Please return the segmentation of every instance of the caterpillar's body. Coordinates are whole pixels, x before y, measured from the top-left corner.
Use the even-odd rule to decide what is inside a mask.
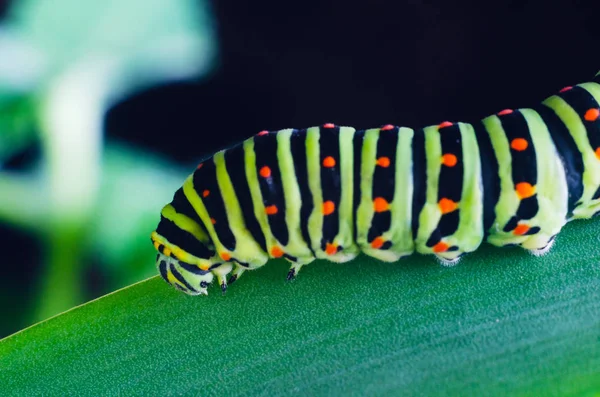
[[[328,124],[303,130],[289,129],[273,132],[264,131],[229,149],[221,151],[199,166],[175,194],[173,201],[162,210],[161,220],[151,239],[158,251],[157,266],[164,279],[188,294],[205,294],[215,274],[222,288],[226,288],[226,276],[233,270],[231,282],[246,270],[261,267],[271,258],[284,257],[293,263],[288,278],[294,277],[302,266],[320,257],[339,263],[349,261],[361,252],[384,261],[395,261],[414,252],[433,254],[444,263],[454,263],[462,254],[475,251],[484,240],[498,246],[518,245],[538,255],[548,250],[554,238],[568,220],[590,218],[600,209],[600,72],[594,81],[563,89],[533,109],[504,110],[473,124],[447,122],[417,130],[389,125],[379,128],[360,130]]]

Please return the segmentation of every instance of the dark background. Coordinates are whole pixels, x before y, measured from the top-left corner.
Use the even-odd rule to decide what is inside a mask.
[[[112,109],[106,120],[108,136],[121,138],[176,156],[178,160],[192,160],[233,140],[246,138],[263,129],[299,128],[330,122],[364,128],[390,123],[412,127],[434,124],[444,120],[465,121],[477,119],[507,107],[525,107],[536,103],[564,86],[590,79],[600,68],[600,3],[567,0],[549,1],[468,2],[464,1],[354,1],[342,0],[320,1],[216,1],[212,2],[219,38],[220,63],[215,72],[198,83],[178,84],[154,89],[127,100]]]
[[[106,138],[124,140],[136,146],[162,153],[181,163],[193,162],[203,156],[264,129],[300,128],[330,122],[362,129],[390,123],[413,128],[445,121],[471,121],[503,109],[531,106],[565,86],[589,80],[600,70],[600,2],[563,0],[547,1],[468,2],[464,1],[357,1],[343,0],[321,1],[232,1],[214,0],[212,4],[218,32],[219,62],[212,73],[198,81],[173,84],[153,88],[121,101],[106,114]],[[23,265],[4,269],[3,285],[19,285],[26,291],[31,290],[41,250],[32,236],[0,225],[0,238],[5,261]],[[33,147],[13,158],[8,168],[22,168],[39,150]],[[102,291],[102,274],[90,274],[88,282],[97,291]],[[21,311],[17,301],[8,312]],[[0,13],[4,6],[0,0]]]

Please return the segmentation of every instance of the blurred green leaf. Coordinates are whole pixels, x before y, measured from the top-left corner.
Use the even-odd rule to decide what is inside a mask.
[[[83,271],[91,230],[103,177],[103,136],[102,121],[107,108],[117,100],[137,90],[176,79],[198,78],[208,71],[214,62],[216,48],[208,1],[186,0],[128,0],[116,1],[94,0],[82,2],[74,0],[22,0],[11,3],[0,26],[0,53],[3,57],[0,67],[0,161],[41,137],[43,163],[27,175],[0,174],[0,219],[19,227],[33,229],[42,237],[46,258],[36,290],[39,294],[35,317],[36,321],[55,314],[83,301]],[[121,282],[137,280],[143,268],[136,272],[126,271],[122,264],[130,265],[145,257],[137,244],[125,249],[114,249],[114,244],[110,252],[122,256],[121,260],[109,258],[119,272],[113,277]],[[134,233],[137,241],[142,228],[151,228],[141,217],[134,220],[131,213],[127,213],[128,222],[121,222],[104,241],[115,240],[116,244],[127,244],[132,240],[121,237]],[[124,200],[108,212],[118,212],[120,208],[131,209],[131,201]],[[39,121],[39,128],[24,131],[23,125],[30,126],[32,120]],[[11,102],[13,97],[23,98],[24,108],[20,102]],[[134,197],[137,192],[125,190]],[[123,191],[115,193],[121,199]]]
[[[50,231],[48,221],[49,205],[47,197],[48,188],[40,172],[24,175],[20,173],[11,173],[5,172],[0,174],[0,215],[0,221],[32,231],[40,236],[42,236]]]
[[[320,261],[306,267],[293,284],[284,282],[287,266],[283,261],[274,261],[262,269],[243,276],[223,297],[217,288],[211,288],[209,297],[188,297],[156,277],[70,311],[17,334],[0,342],[0,382],[8,395],[56,394],[61,395],[386,395],[589,395],[600,391],[600,256],[597,225],[592,221],[569,224],[558,239],[554,250],[544,258],[535,258],[516,248],[498,249],[486,246],[454,268],[443,268],[428,257],[413,257],[392,265],[361,257],[349,264],[337,265]]]
[[[118,281],[112,288],[121,288],[154,274],[154,268],[139,264],[153,262],[155,254],[148,249],[149,236],[159,221],[161,207],[172,200],[173,193],[183,182],[193,168],[179,166],[158,155],[116,142],[110,142],[105,148],[103,160],[103,173],[96,206],[90,224],[93,231],[90,248]]]
[[[37,105],[31,96],[25,95],[13,95],[6,93],[3,95],[0,91],[0,171],[2,168],[2,164],[11,156],[23,150],[35,140],[37,136],[36,124],[37,120]]]
[[[174,78],[187,78],[191,75],[203,74],[214,60],[215,40],[210,12],[206,1],[186,0],[142,0],[106,1],[95,0],[82,2],[75,0],[21,0],[13,3],[8,11],[3,28],[0,32],[0,50],[14,55],[10,63],[0,68],[0,82],[10,86],[16,75],[29,77],[29,81],[19,82],[22,87],[43,84],[85,59],[95,59],[101,62],[117,62],[122,76],[120,83],[127,87],[143,82]]]
[[[124,287],[154,274],[152,267],[140,266],[143,262],[153,261],[154,254],[146,249],[150,234],[155,227],[159,219],[160,208],[172,199],[173,193],[181,184],[190,172],[190,167],[179,166],[160,155],[141,150],[131,146],[115,142],[109,142],[103,151],[102,164],[102,177],[91,216],[86,224],[85,229],[78,228],[75,237],[68,229],[64,232],[76,240],[77,246],[85,245],[85,256],[94,255],[105,268],[113,281],[110,286],[111,290]],[[0,173],[0,220],[11,225],[34,231],[37,235],[46,239],[51,234],[53,239],[60,238],[49,217],[48,186],[43,171],[39,169],[26,175],[14,173]]]

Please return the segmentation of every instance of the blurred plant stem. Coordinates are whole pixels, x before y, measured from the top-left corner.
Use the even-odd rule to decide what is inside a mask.
[[[65,226],[61,225],[44,240],[47,267],[42,267],[43,274],[39,276],[38,302],[30,322],[34,323],[46,319],[64,311],[84,301],[81,273],[83,269],[81,262],[82,254],[84,247],[81,243],[81,239],[85,234],[78,225]]]
[[[83,295],[81,274],[84,269],[79,263],[87,234],[83,231],[90,222],[100,184],[102,145],[102,123],[104,111],[108,103],[110,82],[114,68],[111,62],[90,59],[75,65],[53,81],[47,92],[42,110],[42,139],[48,169],[50,212],[50,225],[46,248],[49,261],[45,276],[41,278],[40,295],[34,321],[40,321],[83,302]]]

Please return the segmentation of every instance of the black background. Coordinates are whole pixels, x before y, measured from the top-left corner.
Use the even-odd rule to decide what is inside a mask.
[[[566,85],[588,80],[600,69],[600,2],[548,1],[467,2],[463,1],[354,1],[342,0],[320,1],[219,1],[212,2],[218,30],[220,60],[215,72],[198,83],[179,84],[153,89],[121,103],[110,111],[106,120],[107,134],[167,153],[178,160],[190,161],[234,140],[246,138],[263,129],[299,128],[330,122],[361,128],[375,127],[388,123],[412,127],[434,124],[444,120],[463,121],[477,119],[507,107],[518,108],[532,105]]]

